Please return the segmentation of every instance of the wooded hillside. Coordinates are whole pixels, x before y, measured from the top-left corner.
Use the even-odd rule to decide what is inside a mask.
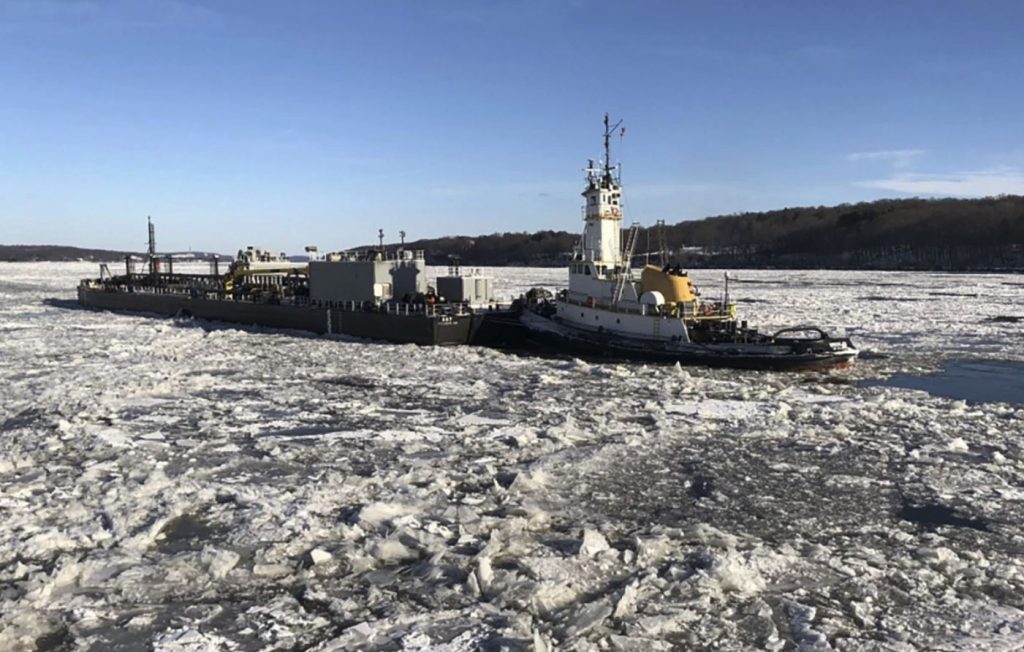
[[[668,224],[663,229],[672,260],[693,267],[761,267],[875,269],[1024,270],[1024,196],[1003,196],[979,199],[922,199],[886,200],[829,207],[806,207],[705,218]],[[424,250],[430,264],[446,264],[450,255],[458,255],[466,265],[561,265],[579,240],[579,232],[541,231],[534,233],[499,233],[472,237],[455,236],[409,242],[406,247]],[[120,261],[126,253],[58,246],[0,246],[0,260],[79,260]],[[639,236],[634,263],[640,263],[644,252],[659,250],[659,230],[648,223]]]
[[[1024,196],[1006,196],[980,199],[924,199],[886,200],[829,207],[806,207],[714,217],[666,225],[665,240],[674,257],[690,266],[745,267],[800,267],[902,269],[1024,269]],[[441,264],[452,254],[461,256],[464,263],[483,265],[559,265],[579,239],[578,233],[543,231],[532,234],[512,233],[421,240],[408,246],[426,250],[429,261]],[[646,251],[648,242],[657,251],[659,239],[656,229],[648,225],[641,230],[636,252]]]
[[[53,245],[0,245],[0,261],[11,262],[54,261],[58,262],[67,261],[77,261],[81,260],[102,262],[121,261],[128,252],[73,247]]]

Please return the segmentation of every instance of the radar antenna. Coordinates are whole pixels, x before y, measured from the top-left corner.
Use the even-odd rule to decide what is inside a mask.
[[[610,126],[609,114],[606,112],[604,118],[604,146],[605,154],[604,158],[603,175],[606,182],[611,183],[613,178],[612,173],[612,169],[610,153],[610,140],[611,136],[622,124],[623,120],[620,119],[615,125]],[[624,134],[624,128],[620,131],[620,135]]]

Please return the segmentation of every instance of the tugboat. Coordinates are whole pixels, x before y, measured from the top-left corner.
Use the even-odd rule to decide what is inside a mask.
[[[604,160],[596,167],[591,159],[586,170],[586,185],[583,192],[585,228],[568,264],[569,286],[555,297],[543,290],[531,290],[522,301],[519,319],[524,331],[521,344],[531,348],[542,344],[572,354],[738,368],[785,370],[818,369],[847,366],[859,353],[848,338],[832,337],[815,326],[799,326],[767,334],[748,327],[746,322],[737,322],[735,305],[728,301],[728,290],[721,301],[703,302],[689,275],[677,265],[645,265],[637,279],[631,265],[640,225],[632,224],[623,241],[621,168],[611,166],[610,139],[622,122],[610,126],[607,113],[604,119]]]

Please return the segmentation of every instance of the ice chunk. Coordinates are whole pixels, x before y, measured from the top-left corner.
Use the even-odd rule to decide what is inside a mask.
[[[676,549],[677,544],[666,536],[662,535],[644,538],[637,537],[636,542],[636,560],[638,565],[645,567],[654,565],[669,554]]]
[[[428,635],[420,631],[413,631],[401,638],[402,650],[417,651],[437,650],[439,648],[432,645],[433,641]]]
[[[409,548],[400,541],[396,539],[385,539],[374,543],[370,551],[374,558],[381,562],[388,564],[395,563],[400,563],[417,559],[419,555],[416,551]]]
[[[593,557],[604,551],[609,550],[610,546],[604,536],[599,532],[590,528],[585,528],[583,534],[581,546],[578,553],[580,557]]]
[[[757,593],[765,588],[766,582],[757,569],[752,566],[749,561],[735,554],[729,554],[715,565],[714,572],[723,591],[744,594]]]
[[[457,421],[460,425],[467,426],[488,426],[507,425],[508,421],[504,419],[499,419],[479,414],[468,414],[457,419]]]
[[[238,554],[229,550],[222,550],[211,547],[206,547],[201,554],[201,561],[207,566],[207,570],[211,577],[215,579],[222,579],[236,566],[240,558]]]
[[[328,552],[320,548],[315,548],[309,551],[309,557],[311,562],[315,565],[326,563],[333,559],[333,556]]]
[[[825,634],[815,629],[812,624],[816,617],[816,611],[814,607],[805,605],[792,601],[786,601],[785,610],[790,621],[790,628],[793,639],[801,650],[825,650],[832,649]]]
[[[938,547],[920,547],[915,552],[916,556],[926,563],[935,568],[958,567],[962,565],[958,556],[954,551],[947,547],[940,546]]]
[[[490,557],[486,556],[481,556],[478,561],[478,565],[475,574],[480,592],[485,594],[489,589],[494,578],[494,574]]]
[[[708,398],[701,400],[684,400],[666,404],[664,409],[666,413],[706,419],[724,420],[733,421],[751,418],[767,411],[768,404],[757,401],[747,401],[727,399]],[[775,408],[780,411],[788,411],[789,406],[780,401]]]
[[[532,652],[553,652],[555,649],[549,638],[536,629],[533,629]]]
[[[12,621],[8,619],[10,615],[0,616],[0,650],[34,650],[38,639],[57,630],[57,626],[41,610],[21,608],[16,611],[17,617]]]
[[[378,527],[400,517],[414,514],[417,510],[412,506],[400,503],[379,502],[375,502],[367,505],[362,508],[359,513],[359,521],[364,524],[369,525],[374,527]]]
[[[572,616],[567,624],[568,633],[572,636],[578,636],[598,626],[606,620],[613,613],[613,607],[607,599],[602,599],[590,603],[583,606]]]
[[[569,586],[569,582],[549,581],[543,581],[533,596],[532,603],[534,613],[544,615],[549,614],[573,602],[578,597],[578,592]]]
[[[130,435],[116,428],[104,428],[93,433],[100,439],[113,448],[129,448],[134,446]]]
[[[670,643],[653,639],[629,636],[615,635],[611,635],[609,638],[611,649],[617,652],[645,652],[666,651],[674,648]]]
[[[626,618],[631,616],[635,613],[638,595],[638,582],[634,581],[627,585],[624,589],[614,609],[613,616],[618,619]]]
[[[215,634],[204,634],[197,630],[186,626],[181,628],[167,630],[153,641],[153,652],[218,652],[233,647],[228,640]]]
[[[517,474],[509,489],[510,491],[517,492],[526,493],[538,490],[543,488],[549,483],[550,479],[546,473],[541,469],[529,474],[524,472]]]
[[[267,563],[269,564],[255,564],[253,567],[253,574],[259,577],[271,578],[282,577],[291,574],[292,569],[282,564]]]
[[[969,446],[965,440],[961,437],[956,437],[949,442],[947,446],[950,451],[961,452],[966,452],[969,450]]]
[[[368,622],[361,622],[345,630],[345,633],[352,636],[354,640],[359,640],[366,641],[370,640],[376,636],[376,631],[372,625]]]
[[[699,523],[694,526],[687,529],[686,533],[692,540],[719,548],[735,548],[739,543],[739,539],[734,535],[714,527],[705,523]]]

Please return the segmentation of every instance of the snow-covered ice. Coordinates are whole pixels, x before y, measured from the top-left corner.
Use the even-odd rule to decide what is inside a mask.
[[[849,334],[866,355],[850,370],[825,374],[781,374],[527,358],[484,349],[401,346],[82,310],[73,305],[76,280],[95,274],[95,264],[0,264],[0,650],[657,650],[662,649],[1009,650],[1024,647],[1024,405],[967,401],[865,382],[898,374],[935,372],[948,360],[979,357],[1023,362],[1024,282],[1019,275],[761,271],[737,272],[729,290],[745,318],[766,330],[810,321]],[[562,270],[499,269],[499,292],[512,296],[533,285],[559,286]],[[721,288],[720,272],[696,272],[705,298]]]

